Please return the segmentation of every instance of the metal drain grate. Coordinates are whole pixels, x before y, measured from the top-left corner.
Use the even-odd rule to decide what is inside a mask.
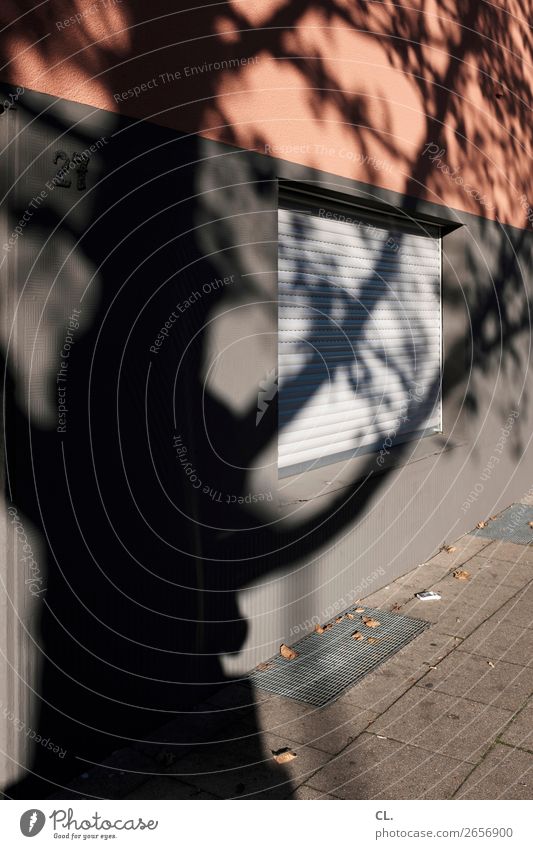
[[[533,528],[529,526],[529,522],[533,522],[533,507],[523,504],[517,503],[507,509],[497,518],[489,522],[486,528],[476,529],[472,532],[478,536],[509,541],[518,544],[525,545],[533,543]]]
[[[355,613],[355,607],[346,612],[353,613],[354,619],[345,618],[320,636],[312,632],[293,646],[300,656],[290,662],[278,655],[270,660],[268,668],[251,673],[250,679],[254,686],[263,690],[321,707],[336,698],[381,664],[429,627],[429,623],[422,620],[365,607],[363,613]],[[376,628],[369,628],[362,623],[362,616],[376,618],[381,624]],[[352,639],[352,635],[357,629],[366,637],[376,638],[376,643],[369,643],[367,639],[359,641]]]

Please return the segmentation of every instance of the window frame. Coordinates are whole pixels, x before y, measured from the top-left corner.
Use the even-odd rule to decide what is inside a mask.
[[[360,197],[316,187],[312,184],[283,180],[278,180],[278,203],[276,213],[277,228],[281,208],[314,215],[321,209],[351,218],[360,218],[382,228],[401,225],[405,232],[416,234],[421,232],[439,240],[439,279],[438,283],[440,334],[438,403],[439,407],[439,426],[406,433],[395,438],[383,469],[377,467],[376,471],[386,470],[394,460],[394,448],[407,443],[417,443],[430,437],[444,436],[444,408],[442,388],[444,377],[444,312],[443,289],[443,237],[462,224],[384,203],[372,197]],[[379,440],[375,443],[346,451],[344,456],[327,458],[322,462],[316,460],[302,461],[301,468],[280,468],[278,455],[278,479],[285,479],[319,470],[330,469],[339,464],[344,465],[360,458],[367,459],[378,454]],[[279,324],[279,291],[278,287],[278,328]],[[277,242],[277,254],[279,259],[279,241]],[[277,275],[279,288],[279,265]]]

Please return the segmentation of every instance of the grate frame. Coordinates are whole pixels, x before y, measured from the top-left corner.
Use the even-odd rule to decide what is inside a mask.
[[[323,707],[339,697],[430,627],[430,623],[424,620],[359,605],[364,611],[356,614],[354,606],[345,611],[343,620],[321,635],[314,633],[308,634],[293,646],[300,656],[290,662],[278,655],[270,659],[268,669],[253,671],[250,675],[250,682],[259,689],[319,707]],[[357,630],[367,637],[376,637],[380,641],[375,644],[353,640],[351,635]],[[378,619],[381,627],[372,629],[363,624],[362,618],[367,616]],[[346,613],[353,613],[353,619],[346,619]]]
[[[522,503],[515,503],[505,510],[496,519],[489,521],[487,527],[479,529],[476,528],[472,533],[478,536],[496,540],[503,540],[522,545],[529,545],[533,544],[533,528],[529,527],[528,522],[533,521],[533,507]]]

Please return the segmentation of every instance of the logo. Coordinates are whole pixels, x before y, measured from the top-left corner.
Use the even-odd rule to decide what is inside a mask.
[[[23,835],[27,837],[32,837],[36,835],[41,831],[45,824],[46,818],[44,813],[37,809],[31,809],[22,814],[20,821],[20,828]]]

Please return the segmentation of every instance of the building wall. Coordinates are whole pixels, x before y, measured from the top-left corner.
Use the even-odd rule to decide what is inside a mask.
[[[528,213],[519,201],[523,193],[531,203],[529,117],[531,102],[532,35],[530,29],[531,3],[516,0],[501,7],[469,0],[451,5],[441,1],[394,4],[333,0],[318,7],[307,0],[291,3],[269,0],[256,5],[240,0],[187,9],[156,0],[148,6],[140,0],[80,0],[75,9],[65,0],[22,14],[6,3],[0,19],[6,27],[4,81],[101,108],[277,156],[304,165],[524,227]],[[441,149],[440,168],[429,158]],[[456,175],[451,180],[443,170],[446,165]]]
[[[384,585],[530,488],[531,390],[528,378],[532,240],[521,192],[530,193],[524,104],[528,102],[529,34],[511,12],[466,3],[460,28],[438,5],[424,16],[370,2],[358,10],[335,3],[327,14],[303,4],[215,7],[179,25],[166,19],[145,23],[136,4],[110,5],[59,28],[73,13],[68,3],[12,27],[10,82],[25,90],[5,89],[17,107],[0,116],[1,145],[9,144],[1,225],[5,305],[1,347],[5,366],[6,446],[4,595],[2,701],[17,718],[68,753],[63,759],[31,741],[1,714],[4,781],[21,775],[22,765],[58,779],[79,767],[78,757],[96,757],[174,716],[228,677],[241,674],[308,630],[310,620]],[[369,456],[277,483],[275,398],[257,425],[258,396],[277,365],[277,208],[279,179],[447,220],[458,227],[444,238],[444,434],[396,448],[378,475]],[[240,56],[248,61],[238,69],[197,72],[117,102],[114,95],[157,75]],[[16,510],[47,593],[33,594],[8,507]],[[92,154],[82,189],[76,169],[68,172],[71,186],[55,185],[60,152]],[[57,382],[69,329],[73,332],[64,384]],[[58,386],[66,386],[69,409],[60,420]],[[497,50],[488,39],[497,32],[506,40]],[[186,41],[152,54],[149,46]],[[150,5],[151,16],[168,13],[165,6]],[[474,199],[459,176],[485,201]]]

